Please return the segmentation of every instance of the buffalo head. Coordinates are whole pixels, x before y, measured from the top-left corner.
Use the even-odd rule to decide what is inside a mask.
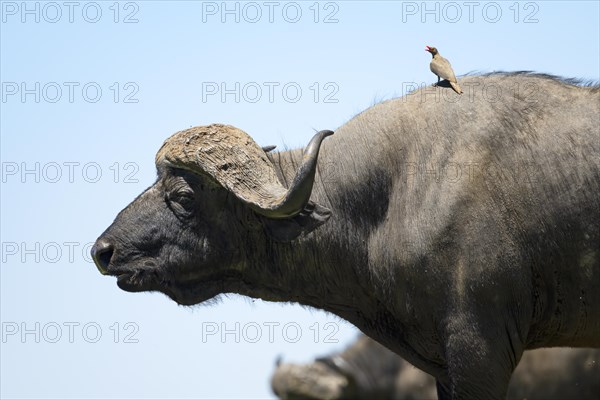
[[[329,210],[310,201],[319,150],[322,140],[334,132],[322,131],[315,135],[305,150],[301,164],[289,188],[283,186],[277,176],[277,171],[262,149],[244,132],[232,126],[216,124],[180,131],[166,140],[156,155],[157,181],[120,212],[113,223],[97,240],[91,251],[96,266],[102,274],[116,276],[118,286],[125,291],[161,291],[180,304],[196,304],[225,292],[240,292],[240,286],[247,284],[245,276],[249,269],[264,262],[262,249],[266,248],[269,241],[290,241],[302,234],[310,232],[327,220],[330,214]]]

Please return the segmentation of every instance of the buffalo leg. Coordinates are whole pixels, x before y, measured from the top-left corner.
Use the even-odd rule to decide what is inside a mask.
[[[505,327],[511,325],[505,321],[492,321],[465,317],[465,312],[460,315],[453,317],[448,325],[448,330],[446,338],[446,355],[447,365],[446,376],[438,377],[437,386],[439,399],[474,399],[501,400],[505,398],[511,375],[523,352],[523,346],[520,342],[516,330]]]

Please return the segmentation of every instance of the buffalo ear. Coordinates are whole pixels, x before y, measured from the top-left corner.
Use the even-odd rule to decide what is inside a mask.
[[[327,208],[319,205],[310,200],[303,210],[294,217],[282,219],[277,219],[262,217],[266,233],[274,240],[278,242],[288,242],[294,240],[300,235],[309,233],[327,221],[331,215],[331,211]]]

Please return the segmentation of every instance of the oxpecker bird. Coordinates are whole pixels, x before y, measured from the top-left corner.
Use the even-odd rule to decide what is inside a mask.
[[[440,55],[438,51],[435,47],[426,46],[425,50],[431,53],[432,57],[432,60],[430,64],[430,68],[433,73],[438,76],[438,85],[440,81],[440,78],[448,81],[455,92],[459,94],[463,93],[460,87],[457,82],[454,72],[449,61]]]

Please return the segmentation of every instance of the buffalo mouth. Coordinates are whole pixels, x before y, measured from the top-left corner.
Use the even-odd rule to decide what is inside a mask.
[[[121,273],[116,275],[117,279],[117,284],[119,288],[125,291],[130,292],[139,292],[144,291],[149,289],[144,285],[140,283],[138,278],[140,274],[137,272],[127,272]]]
[[[230,273],[215,273],[193,278],[189,277],[184,281],[177,279],[168,279],[162,276],[161,270],[154,265],[150,268],[149,266],[116,270],[109,267],[106,274],[117,278],[117,286],[122,290],[133,293],[140,292],[161,292],[180,305],[195,305],[204,302],[213,298],[224,292],[226,283],[237,278]]]
[[[136,269],[120,271],[112,271],[109,269],[106,274],[117,277],[117,286],[121,289],[128,292],[138,292],[158,290],[160,280],[156,269]]]
[[[181,301],[181,295],[177,290],[173,290],[172,285],[166,280],[159,278],[157,271],[136,270],[111,274],[117,277],[117,285],[121,290],[132,293],[147,292],[159,292],[164,294],[179,304],[183,305],[187,303]]]

